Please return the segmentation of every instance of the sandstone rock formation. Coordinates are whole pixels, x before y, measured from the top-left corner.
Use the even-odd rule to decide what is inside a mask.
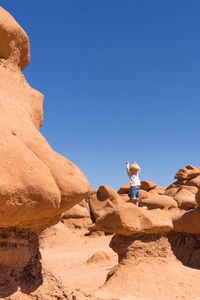
[[[141,181],[141,189],[145,190],[149,190],[148,191],[156,187],[157,186],[154,182],[145,180]]]
[[[88,199],[91,212],[95,219],[96,219],[101,215],[115,207],[117,207],[123,203],[124,203],[123,199],[120,196],[115,190],[110,187],[109,187],[105,185],[101,185],[97,191],[93,190],[90,194],[89,198]]]
[[[89,228],[92,230],[99,230],[112,233],[116,233],[120,235],[124,235],[129,236],[138,233],[149,233],[167,232],[172,229],[172,223],[171,219],[168,214],[161,210],[154,210],[150,211],[136,207],[136,206],[130,203],[126,203],[102,215],[96,220],[95,224]]]
[[[150,196],[142,199],[152,210],[146,210],[127,203],[111,210],[97,218],[92,230],[102,230],[106,232],[115,233],[109,246],[118,254],[119,264],[113,268],[109,273],[105,285],[96,292],[95,295],[106,299],[106,297],[121,299],[128,299],[132,297],[148,299],[169,299],[169,295],[167,291],[170,290],[170,296],[179,299],[184,299],[189,281],[192,288],[186,298],[198,299],[200,296],[200,290],[196,283],[198,276],[191,268],[200,270],[200,263],[199,259],[200,251],[200,244],[199,240],[200,230],[199,220],[200,216],[200,211],[199,202],[194,203],[195,197],[199,201],[199,190],[187,188],[188,187],[199,187],[199,169],[191,166],[182,169],[176,175],[178,182],[171,185],[166,191],[176,188],[176,193],[171,196],[162,195]],[[184,290],[176,290],[180,283]],[[124,187],[120,189],[124,193]],[[167,205],[173,203],[171,207]],[[161,209],[156,209],[159,205]],[[154,202],[155,206],[151,206]]]
[[[177,203],[172,197],[164,195],[160,195],[156,194],[152,195],[151,194],[146,197],[141,199],[140,202],[140,206],[145,206],[149,208],[147,209],[157,209],[155,208],[166,209],[176,208],[178,207]]]
[[[24,283],[23,277],[35,279],[34,286],[37,277],[40,272],[39,255],[37,244],[37,233],[45,228],[58,222],[62,213],[82,200],[87,195],[89,188],[88,182],[81,170],[67,159],[52,150],[50,146],[39,131],[42,124],[43,114],[43,95],[29,86],[21,71],[28,64],[30,57],[29,41],[27,35],[15,20],[0,6],[0,123],[0,150],[1,154],[0,171],[1,175],[0,182],[0,210],[1,214],[0,223],[1,247],[0,246],[1,257],[0,296],[5,296],[7,292],[11,293],[19,285]],[[29,289],[34,280],[29,280]]]
[[[6,59],[0,59],[0,95],[1,105],[0,109],[1,123],[1,129],[0,148],[2,157],[0,166],[1,176],[0,182],[1,212],[3,216],[0,221],[0,227],[12,227],[25,228],[33,230],[39,230],[56,222],[57,216],[74,205],[82,200],[87,194],[89,187],[87,180],[81,171],[73,164],[69,160],[54,152],[43,136],[38,131],[42,124],[43,113],[42,109],[43,95],[29,86],[24,77],[19,67],[22,62],[16,58],[17,53],[22,61],[25,56],[24,51],[29,54],[28,40],[27,36],[21,28],[6,11],[0,8],[0,17],[1,21],[0,28],[0,52],[4,53],[5,48],[7,47],[9,55],[0,55]]]
[[[177,203],[179,208],[186,210],[188,210],[193,208],[198,205],[197,204],[195,199],[195,195],[196,195],[200,186],[200,168],[189,165],[184,168],[181,168],[176,174],[174,178],[178,180],[176,181],[167,187],[165,192],[164,195],[172,196]]]
[[[29,40],[25,32],[24,31],[18,24],[10,14],[1,7],[0,8],[0,43],[1,41],[0,48],[0,57],[3,58],[11,60],[14,64],[18,65],[21,70],[22,70],[28,65],[30,58],[30,51]]]
[[[200,221],[199,223],[200,217],[200,208],[198,207],[194,209],[187,212],[182,212],[182,214],[180,214],[173,216],[172,221],[173,219],[173,223],[174,231],[179,232],[193,234],[199,235],[200,233]]]
[[[199,278],[199,271],[191,268],[200,268],[199,259],[199,251],[200,244],[197,236],[173,233],[166,234],[136,234],[131,236],[127,236],[115,234],[111,241],[110,246],[118,255],[119,264],[109,274],[107,282],[94,294],[102,299],[134,299],[157,300],[162,299],[166,300],[171,299],[198,299],[200,296],[200,290],[197,281]]]
[[[195,200],[196,200],[198,206],[200,206],[200,186],[195,196]]]
[[[70,209],[64,212],[62,216],[62,222],[68,226],[68,227],[73,228],[79,229],[83,228],[87,228],[88,226],[92,224],[91,216],[89,206],[85,199],[78,204],[77,204]]]

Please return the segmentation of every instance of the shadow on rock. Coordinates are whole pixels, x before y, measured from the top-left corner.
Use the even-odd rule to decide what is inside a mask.
[[[199,260],[200,254],[200,235],[189,234],[183,233],[173,233],[175,234],[170,234],[168,235],[168,239],[171,245],[171,248],[174,254],[178,260],[182,262],[185,266],[197,269],[200,269],[200,258]]]
[[[0,232],[0,297],[6,297],[14,293],[20,287],[21,291],[28,294],[36,290],[43,282],[42,275],[41,271],[42,269],[40,261],[41,256],[38,247],[38,237],[36,233],[31,233],[27,231],[23,230],[19,231],[15,229],[1,229]]]

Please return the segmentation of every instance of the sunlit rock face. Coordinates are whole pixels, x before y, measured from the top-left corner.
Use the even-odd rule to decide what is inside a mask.
[[[30,53],[29,40],[25,32],[9,13],[0,6],[0,151],[1,155],[0,164],[0,236],[1,241],[0,246],[1,260],[0,275],[0,296],[5,296],[15,290],[25,274],[29,273],[34,282],[33,286],[40,281],[39,253],[37,243],[37,233],[58,222],[62,213],[81,201],[88,194],[89,184],[81,170],[67,159],[52,150],[50,146],[39,131],[43,120],[43,95],[29,86],[21,71],[26,67],[30,59]]]
[[[167,288],[170,292],[170,296],[183,299],[185,292],[176,291],[180,281],[182,286],[187,286],[189,281],[192,287],[192,298],[199,297],[199,287],[197,287],[195,276],[191,276],[193,269],[198,272],[200,268],[200,262],[199,258],[200,252],[200,206],[200,169],[192,166],[188,166],[179,170],[175,176],[176,182],[172,183],[168,188],[150,187],[149,181],[145,186],[149,189],[141,189],[142,194],[139,202],[140,208],[131,203],[120,204],[106,210],[101,215],[96,218],[95,223],[89,229],[93,231],[98,230],[114,234],[111,240],[110,245],[113,251],[117,253],[118,257],[118,264],[109,271],[106,283],[94,294],[97,296],[109,295],[110,299],[130,299],[134,298],[143,299],[146,294],[148,299],[169,299],[169,295],[163,289]],[[122,186],[117,193],[120,195],[128,195],[130,187],[128,184]],[[143,286],[147,286],[146,292]],[[187,266],[187,272],[185,266]]]
[[[30,60],[30,50],[29,41],[28,37],[24,31],[18,24],[10,14],[1,7],[0,8],[0,57],[3,58],[12,60],[16,65],[18,65],[21,70],[23,70],[28,64]]]
[[[30,55],[29,42],[27,35],[15,20],[2,8],[0,8],[0,116],[0,151],[1,155],[0,168],[1,175],[0,182],[0,211],[1,215],[0,222],[0,227],[14,227],[30,229],[34,231],[40,230],[57,222],[60,214],[82,200],[87,195],[89,187],[88,181],[80,169],[64,157],[53,151],[53,150],[39,131],[42,124],[43,116],[43,95],[39,92],[31,88],[20,71],[28,64]]]

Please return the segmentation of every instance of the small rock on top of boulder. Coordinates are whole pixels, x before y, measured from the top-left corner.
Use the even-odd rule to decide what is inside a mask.
[[[101,186],[100,186],[96,193],[91,193],[89,199],[89,205],[92,213],[96,220],[99,216],[113,208],[118,206],[125,202],[124,201],[122,198],[115,190],[108,186],[104,185],[103,185]]]
[[[163,209],[177,208],[178,207],[177,203],[172,197],[164,195],[151,195],[146,198],[141,199],[140,201],[140,205],[143,206],[147,206],[149,210],[150,209],[154,209],[158,208]]]
[[[156,187],[157,186],[154,182],[146,180],[142,180],[144,181],[141,181],[141,189],[146,190],[150,190]]]

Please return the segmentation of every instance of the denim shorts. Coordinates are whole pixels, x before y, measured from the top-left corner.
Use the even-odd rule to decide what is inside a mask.
[[[140,195],[140,188],[138,187],[131,186],[131,199],[138,199],[139,201]]]

